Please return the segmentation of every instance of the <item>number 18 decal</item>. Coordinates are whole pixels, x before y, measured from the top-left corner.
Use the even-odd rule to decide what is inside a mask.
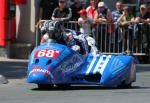
[[[60,52],[56,50],[44,49],[42,50],[40,50],[36,52],[34,57],[36,58],[40,57],[44,57],[57,58],[60,53]]]

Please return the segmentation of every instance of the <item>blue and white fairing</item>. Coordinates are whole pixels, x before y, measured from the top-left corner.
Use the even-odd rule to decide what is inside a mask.
[[[87,55],[82,55],[77,52],[74,51],[68,47],[60,44],[54,43],[46,43],[35,48],[32,53],[29,61],[28,70],[28,75],[27,80],[29,83],[42,84],[89,84],[93,84],[112,87],[113,86],[117,86],[124,82],[127,84],[130,84],[135,81],[135,71],[134,60],[132,56],[127,56],[119,55],[121,56],[97,54],[93,56],[92,52]]]

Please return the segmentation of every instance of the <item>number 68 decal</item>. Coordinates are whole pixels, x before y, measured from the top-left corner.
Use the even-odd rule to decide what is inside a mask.
[[[60,53],[60,52],[56,50],[44,49],[42,50],[40,50],[36,52],[34,57],[36,58],[40,57],[44,57],[57,58]]]

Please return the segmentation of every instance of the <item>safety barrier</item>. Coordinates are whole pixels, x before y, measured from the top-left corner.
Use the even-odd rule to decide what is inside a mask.
[[[150,24],[145,24],[141,23],[137,24],[131,24],[124,26],[120,26],[119,24],[105,23],[99,23],[101,24],[96,24],[94,28],[92,28],[92,33],[94,38],[95,38],[97,45],[98,49],[105,54],[120,54],[124,53],[134,55],[150,55]],[[65,23],[64,24],[65,28],[72,29],[79,31],[79,27],[77,21],[70,21]],[[39,28],[38,30],[37,28],[36,33],[36,45],[38,45],[40,40]]]

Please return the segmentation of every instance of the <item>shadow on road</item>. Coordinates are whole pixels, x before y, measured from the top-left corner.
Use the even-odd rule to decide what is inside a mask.
[[[15,61],[11,60],[13,61],[0,61],[0,75],[2,75],[6,77],[8,79],[18,79],[25,78],[27,73],[26,70],[27,72],[27,62],[23,61]]]
[[[149,89],[150,87],[145,87],[133,86],[129,88],[124,88],[110,87],[95,86],[72,86],[68,87],[62,87],[64,88],[59,87],[47,88],[44,89],[34,88],[30,90],[37,91],[65,91],[80,90],[113,90],[128,89]]]

